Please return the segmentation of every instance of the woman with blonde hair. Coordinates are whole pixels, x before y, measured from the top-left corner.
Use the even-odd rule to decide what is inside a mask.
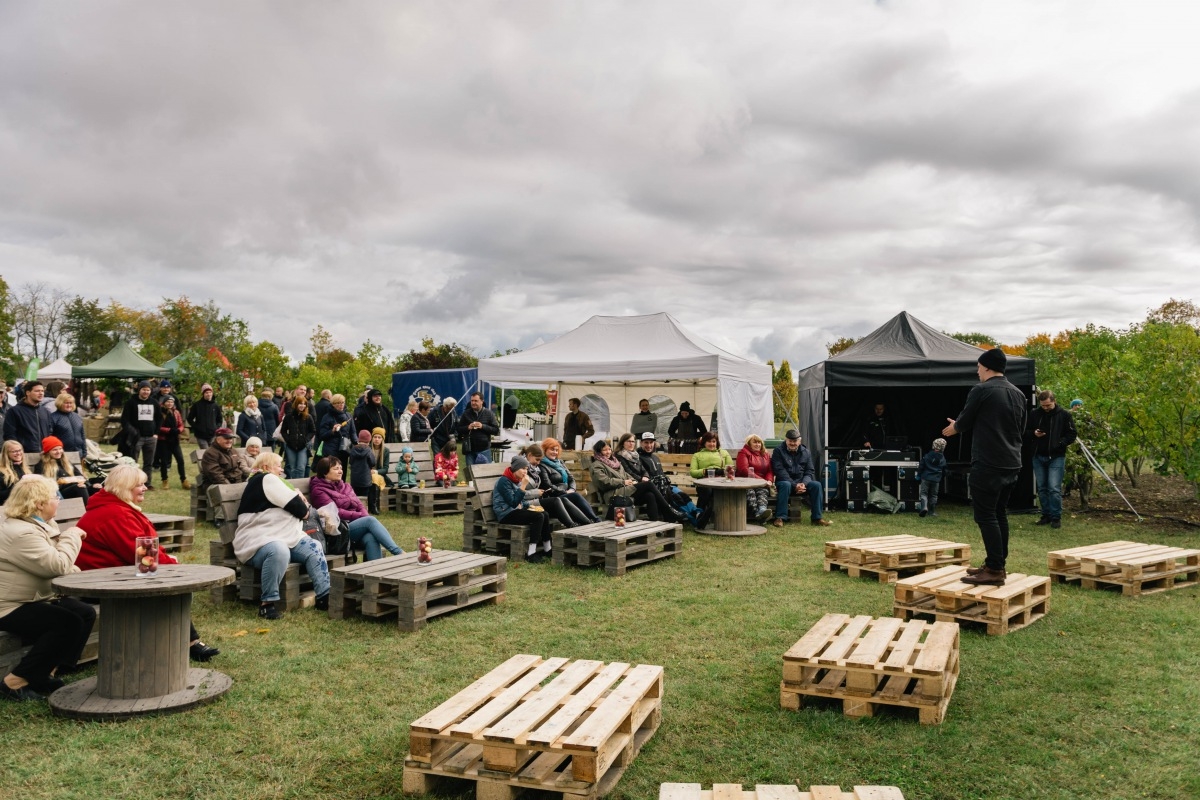
[[[0,504],[4,503],[19,480],[27,474],[31,474],[25,467],[23,446],[16,440],[7,440],[0,447]]]
[[[279,586],[285,578],[288,565],[293,562],[301,564],[313,582],[317,610],[328,610],[330,583],[328,567],[321,545],[304,531],[303,520],[308,516],[309,502],[282,478],[283,469],[281,456],[265,451],[255,461],[253,474],[247,482],[238,510],[238,526],[233,542],[236,557],[241,563],[261,571],[261,591],[258,617],[270,620],[280,619],[284,613],[274,605],[280,598]]]
[[[398,424],[398,431],[402,442],[409,442],[411,439],[411,422],[418,409],[418,401],[414,400],[410,400],[406,405],[405,410],[400,416]]]
[[[256,437],[261,441],[267,441],[273,433],[266,430],[266,424],[259,407],[258,399],[253,395],[247,395],[244,399],[244,411],[239,415],[235,432],[245,447],[250,438]]]
[[[81,469],[70,463],[65,453],[63,442],[53,435],[42,439],[42,451],[41,474],[55,482],[63,499],[78,498],[86,502],[90,494],[86,479]]]
[[[56,675],[74,668],[90,635],[97,614],[91,606],[75,598],[57,597],[51,584],[53,578],[79,571],[74,563],[85,533],[76,526],[62,532],[53,520],[59,502],[54,482],[41,477],[31,476],[17,482],[4,505],[5,518],[0,524],[0,629],[33,643],[31,649],[0,682],[0,698],[16,701],[40,700],[64,684]]]
[[[86,442],[82,419],[79,415],[74,397],[66,391],[57,396],[54,403],[56,409],[51,415],[52,433],[62,441],[64,449],[68,452],[78,452],[81,464],[87,455]]]
[[[135,465],[122,464],[114,468],[108,473],[103,486],[88,502],[87,510],[76,525],[87,533],[75,564],[83,571],[106,568],[130,566],[135,563],[136,538],[157,536],[154,526],[141,509],[148,486],[149,476]],[[209,647],[202,642],[195,628],[190,626],[190,659],[205,663],[221,652],[217,648]],[[159,548],[159,564],[179,564],[177,559]]]
[[[754,477],[767,481],[768,485],[774,484],[770,458],[762,438],[755,434],[751,434],[746,438],[744,446],[738,453],[736,460],[735,473],[737,477]],[[769,514],[769,487],[762,487],[749,490],[747,494],[748,513],[757,521],[764,521]]]
[[[346,409],[346,400],[344,395],[336,394],[331,397],[331,409],[319,420],[319,435],[322,445],[321,455],[325,457],[333,457],[340,461],[344,471],[347,465],[350,451],[357,440],[358,434],[351,415]]]

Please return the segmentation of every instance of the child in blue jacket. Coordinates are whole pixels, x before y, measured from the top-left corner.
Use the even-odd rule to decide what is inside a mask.
[[[927,513],[931,516],[936,516],[936,508],[939,489],[947,462],[943,452],[947,441],[943,438],[938,438],[933,441],[931,450],[922,457],[918,473],[920,483],[918,508],[920,517],[925,517]]]

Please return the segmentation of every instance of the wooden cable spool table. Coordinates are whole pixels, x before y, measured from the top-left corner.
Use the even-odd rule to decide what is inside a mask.
[[[192,592],[233,583],[236,574],[225,566],[181,565],[161,565],[153,577],[139,577],[132,566],[87,571],[54,578],[51,585],[62,594],[99,599],[104,624],[101,629],[97,675],[62,687],[49,698],[53,714],[86,719],[117,719],[145,714],[178,712],[213,700],[229,690],[233,680],[216,670],[189,668],[189,632]]]
[[[713,490],[713,508],[710,528],[696,532],[702,534],[729,536],[741,536],[760,535],[766,532],[765,527],[747,524],[746,502],[749,490],[768,486],[767,481],[759,478],[735,478],[731,480],[721,477],[695,479],[694,485]]]

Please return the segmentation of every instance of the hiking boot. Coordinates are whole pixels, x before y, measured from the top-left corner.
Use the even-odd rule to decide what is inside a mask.
[[[1035,525],[1042,526],[1046,525],[1051,523],[1051,519],[1049,516],[1043,515],[1035,523]]]
[[[820,519],[812,520],[811,523],[814,526],[819,526],[824,527],[833,525],[833,523],[826,519],[822,518]]]
[[[283,618],[283,612],[279,611],[273,602],[260,605],[258,612],[258,617],[269,620],[277,620]]]
[[[780,528],[784,527],[785,520],[781,518],[775,518],[771,524],[775,527]]]
[[[967,575],[972,576],[980,574],[986,567],[969,567],[965,570]]]
[[[978,573],[964,577],[961,582],[974,585],[989,585],[1000,586],[1004,584],[1006,579],[1006,571],[1002,570],[994,570],[985,566]]]
[[[1049,526],[1053,529],[1061,529],[1061,519],[1052,519]]]
[[[188,490],[192,489],[192,485],[186,478],[181,480],[181,488]]]
[[[164,479],[161,483],[161,489],[165,490],[169,489],[169,481]]]

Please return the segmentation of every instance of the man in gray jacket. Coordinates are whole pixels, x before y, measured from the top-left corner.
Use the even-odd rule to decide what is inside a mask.
[[[970,391],[964,407],[957,419],[950,419],[942,432],[945,437],[968,433],[973,433],[969,479],[975,523],[979,526],[986,550],[986,560],[983,568],[970,568],[964,582],[979,585],[1004,585],[1009,537],[1007,505],[1021,470],[1021,448],[1027,415],[1027,401],[1020,391],[1004,377],[1007,357],[1001,349],[995,348],[982,353],[977,362],[977,374],[981,382]]]

